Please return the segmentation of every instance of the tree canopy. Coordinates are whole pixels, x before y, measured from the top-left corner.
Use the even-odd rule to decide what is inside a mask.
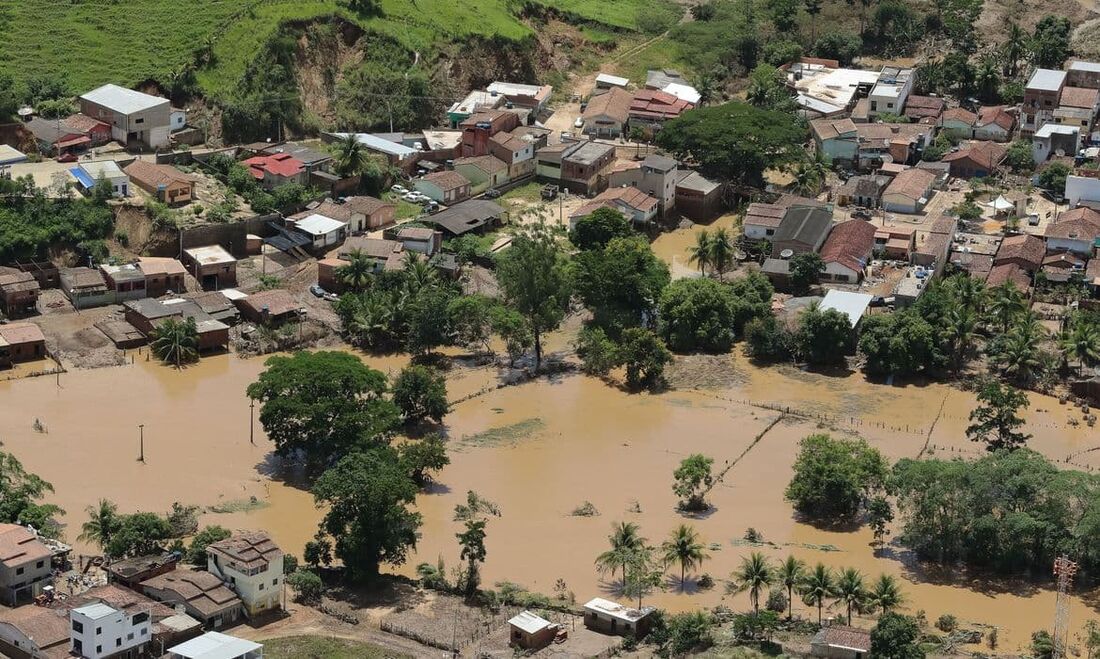
[[[678,279],[665,288],[659,302],[660,332],[671,349],[680,352],[700,351],[709,352],[726,352],[734,341],[735,306],[737,302],[732,288],[714,280],[702,278]]]
[[[579,219],[569,232],[569,241],[581,251],[604,249],[612,239],[629,237],[635,234],[630,222],[621,212],[612,208],[603,207]]]
[[[616,334],[623,328],[640,325],[646,315],[651,315],[657,304],[659,296],[670,280],[669,268],[654,254],[648,242],[640,236],[612,238],[603,249],[595,248],[579,253],[573,263],[574,281],[577,294],[586,306],[593,311],[595,323]]]
[[[890,467],[884,457],[862,439],[854,440],[834,438],[826,434],[814,434],[803,439],[794,466],[794,474],[784,494],[800,513],[818,521],[837,523],[855,519],[868,499],[874,494],[887,488]]]

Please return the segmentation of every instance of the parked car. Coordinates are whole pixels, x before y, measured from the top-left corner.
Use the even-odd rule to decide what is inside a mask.
[[[486,198],[494,199],[500,197],[502,193],[499,189],[491,188],[484,193]]]
[[[403,186],[399,184],[396,184],[391,187],[391,192],[398,195],[403,195],[409,191]]]
[[[406,201],[413,203],[418,203],[422,201],[422,199],[427,198],[423,194],[419,192],[414,191],[412,192],[408,192],[401,197]]]
[[[584,118],[579,116],[578,116],[575,121],[574,123],[574,127],[579,128],[583,127],[584,123]]]
[[[319,284],[315,283],[309,287],[310,292],[316,297],[321,298],[325,298],[326,292]]]

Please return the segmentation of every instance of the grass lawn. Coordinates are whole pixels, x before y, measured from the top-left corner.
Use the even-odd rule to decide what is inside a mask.
[[[423,206],[406,201],[390,191],[382,195],[382,199],[390,203],[396,204],[395,217],[396,221],[401,221],[414,218],[424,213]]]
[[[644,87],[647,71],[653,69],[672,68],[678,70],[681,74],[690,79],[692,75],[691,67],[682,58],[679,45],[667,37],[655,41],[639,51],[635,52],[619,61],[616,65],[618,75],[628,78],[634,83]],[[636,37],[632,40],[624,41],[620,48],[620,52],[629,49],[640,42],[643,42],[650,37]]]
[[[313,636],[292,636],[264,641],[264,659],[413,659],[410,655],[398,654],[378,646],[361,642],[343,639]]]

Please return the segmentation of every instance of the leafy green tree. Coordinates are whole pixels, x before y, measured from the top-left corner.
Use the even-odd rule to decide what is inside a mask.
[[[433,91],[433,82],[423,68],[404,68],[394,63],[408,59],[402,54],[390,51],[387,45],[382,44],[358,67],[354,67],[338,82],[335,96],[337,100],[336,105],[337,123],[358,130],[410,130],[430,125],[442,109],[438,96]]]
[[[797,24],[798,0],[777,0],[767,4],[770,17],[778,33],[787,33],[793,31]]]
[[[801,589],[808,576],[805,563],[791,555],[778,565],[777,573],[777,582],[786,588],[787,596],[788,620],[793,620],[793,598],[794,592]]]
[[[165,319],[153,329],[151,347],[152,351],[164,362],[173,364],[176,368],[180,368],[181,364],[192,362],[198,359],[198,333],[196,321],[192,316],[183,320],[174,318]]]
[[[414,501],[418,488],[401,464],[397,453],[389,447],[379,447],[345,456],[318,479],[313,489],[316,502],[329,508],[319,527],[333,540],[335,554],[343,563],[348,577],[353,583],[378,577],[380,564],[401,565],[405,561],[409,549],[415,547],[422,516],[408,508]]]
[[[802,146],[806,136],[805,126],[793,115],[754,107],[746,103],[732,102],[688,111],[666,123],[656,137],[657,145],[673,154],[680,160],[693,159],[699,162],[701,173],[746,185],[762,186],[763,173],[766,169],[782,167],[798,160],[804,152]]]
[[[624,567],[623,594],[630,598],[638,597],[638,608],[642,607],[643,597],[662,585],[664,574],[664,566],[654,548],[643,544],[628,554]]]
[[[619,350],[615,342],[610,339],[602,328],[597,326],[589,326],[581,330],[575,343],[575,348],[582,363],[582,370],[589,375],[603,377],[620,364]]]
[[[455,289],[430,283],[422,286],[413,294],[407,309],[407,324],[406,345],[409,351],[417,355],[425,356],[440,347],[449,344],[452,340],[449,311],[450,305],[457,296]]]
[[[898,614],[884,612],[871,632],[871,652],[874,657],[886,659],[924,659],[925,653],[920,644],[921,632],[915,619]]]
[[[625,365],[627,386],[631,389],[650,388],[657,386],[662,381],[665,366],[672,361],[672,355],[657,335],[645,328],[628,328],[623,332],[617,352],[617,360]]]
[[[324,592],[324,584],[320,577],[316,572],[309,570],[298,570],[287,576],[285,582],[293,588],[296,594],[296,601],[304,603],[315,603],[320,602]]]
[[[492,312],[492,327],[494,332],[499,335],[504,342],[509,356],[509,366],[514,366],[516,361],[532,347],[534,338],[530,328],[524,317],[517,311],[498,305]]]
[[[483,354],[491,353],[490,341],[493,333],[493,316],[498,303],[487,296],[475,294],[457,297],[450,302],[447,311],[451,330],[457,343]]]
[[[104,549],[105,554],[114,559],[148,555],[159,552],[162,548],[162,543],[171,537],[171,527],[167,520],[155,513],[140,512],[121,516],[118,528],[112,534]]]
[[[535,371],[540,370],[542,357],[542,335],[556,329],[563,320],[572,292],[572,284],[566,259],[556,238],[547,226],[541,223],[514,237],[511,247],[498,259],[496,274],[505,302],[524,317],[533,338],[535,353]]]
[[[888,532],[887,528],[889,523],[894,520],[893,510],[889,502],[884,496],[879,495],[871,498],[867,503],[867,520],[872,529],[875,543],[880,546],[883,544],[884,539]]]
[[[754,107],[766,110],[788,113],[793,109],[794,103],[790,92],[787,86],[783,72],[771,65],[762,63],[756,66],[749,75],[749,86],[746,92],[746,100]]]
[[[246,390],[249,397],[263,404],[260,420],[269,438],[274,442],[277,454],[283,457],[300,456],[311,468],[322,467],[337,460],[356,448],[386,444],[399,420],[400,412],[394,403],[384,397],[387,388],[385,375],[370,368],[352,354],[334,351],[318,351],[271,357],[266,362],[266,370]]]
[[[766,64],[777,67],[781,67],[785,65],[798,60],[802,57],[804,50],[802,44],[795,40],[785,39],[775,39],[769,41],[765,44],[761,58]]]
[[[592,310],[595,323],[617,335],[622,328],[640,325],[654,310],[661,292],[669,284],[670,276],[668,266],[654,254],[648,242],[642,237],[617,238],[612,239],[603,249],[593,249],[580,253],[573,262],[573,278],[576,292],[586,307]]]
[[[0,73],[0,120],[7,120],[13,118],[19,108],[20,102],[16,90],[14,80],[10,74]]]
[[[477,520],[466,520],[464,531],[455,535],[461,547],[460,558],[467,561],[466,588],[466,595],[469,599],[476,593],[480,580],[479,565],[484,562],[487,553],[484,542],[486,536],[485,527],[487,522],[484,518]]]
[[[822,10],[823,0],[803,0],[804,10],[810,16],[811,22],[811,34],[810,41],[813,42],[816,40],[816,28],[817,18]]]
[[[754,551],[748,557],[743,557],[740,568],[732,574],[729,589],[732,593],[748,592],[755,613],[759,615],[760,605],[760,594],[767,591],[770,586],[777,581],[778,576],[776,570],[762,553]]]
[[[936,366],[942,359],[938,351],[936,330],[915,312],[902,311],[893,314],[870,316],[864,320],[859,341],[859,351],[866,357],[866,370],[875,374],[910,375]]]
[[[401,411],[407,424],[417,424],[429,420],[440,423],[449,410],[445,377],[438,370],[420,365],[410,365],[400,372],[393,384],[393,402]]]
[[[840,574],[837,580],[835,595],[838,602],[845,605],[847,612],[847,624],[851,625],[853,608],[858,609],[862,607],[866,601],[868,595],[862,574],[854,568],[845,568]]]
[[[680,506],[683,510],[692,511],[700,511],[708,508],[704,497],[714,482],[711,470],[714,462],[713,458],[700,454],[692,454],[683,460],[673,475],[674,479],[673,490],[675,494],[681,498]]]
[[[629,221],[620,211],[607,207],[597,209],[592,213],[577,220],[569,233],[569,240],[580,251],[597,250],[604,249],[613,238],[626,238],[636,235]]]
[[[1038,176],[1038,186],[1060,196],[1065,194],[1066,179],[1072,172],[1071,168],[1067,165],[1061,162],[1053,162],[1044,167]]]
[[[849,351],[852,341],[852,328],[847,315],[835,309],[822,310],[814,306],[804,311],[799,317],[799,325],[794,339],[797,353],[807,362],[814,365],[843,363],[845,354]]]
[[[790,358],[792,350],[792,336],[779,323],[774,316],[769,315],[751,320],[746,324],[744,332],[746,354],[754,359],[766,362],[782,361]]]
[[[790,260],[789,267],[789,279],[792,290],[795,295],[804,295],[809,291],[810,287],[819,284],[820,274],[825,270],[825,265],[819,254],[815,252],[805,252],[794,255]]]
[[[350,291],[359,292],[368,288],[373,278],[374,266],[370,259],[357,248],[348,255],[347,263],[336,268],[335,274],[342,284]]]
[[[1019,64],[1026,54],[1028,46],[1027,41],[1027,35],[1017,22],[1010,21],[1004,41],[1001,46],[1002,57],[1004,62],[1003,75],[1008,78],[1015,78],[1019,71]]]
[[[116,504],[106,499],[100,499],[97,505],[87,507],[85,511],[89,519],[83,523],[80,534],[77,539],[84,542],[94,543],[102,549],[109,544],[113,535],[118,529],[121,524],[121,519]]]
[[[811,519],[828,522],[842,522],[855,519],[867,498],[886,489],[890,468],[881,453],[867,444],[864,440],[835,439],[826,434],[813,434],[800,441],[800,450],[794,464],[794,474],[785,492],[786,499],[792,502],[796,510]]]
[[[1035,659],[1053,659],[1055,652],[1055,643],[1053,637],[1045,630],[1040,630],[1032,633],[1030,646],[1031,656]]]
[[[896,578],[882,573],[872,586],[867,594],[867,603],[879,608],[883,616],[888,615],[891,609],[901,605],[905,599]]]
[[[408,441],[397,446],[401,462],[410,478],[420,487],[425,486],[431,479],[429,472],[439,471],[450,463],[445,443],[439,435],[431,434],[418,441]]]
[[[1078,376],[1082,375],[1083,369],[1092,365],[1100,359],[1100,330],[1095,323],[1086,322],[1079,316],[1074,318],[1070,329],[1060,342],[1060,348],[1066,357],[1077,359],[1079,363]]]
[[[688,525],[682,523],[672,532],[667,540],[661,545],[664,561],[668,564],[679,564],[681,568],[681,590],[686,582],[686,570],[698,568],[708,557],[705,547],[695,529]]]
[[[607,537],[611,548],[600,554],[595,561],[597,568],[601,573],[610,572],[614,576],[617,570],[625,570],[630,555],[645,546],[646,539],[640,536],[639,528],[637,524],[630,522],[620,522],[613,525],[613,533]]]
[[[365,149],[355,134],[347,134],[344,138],[338,141],[333,147],[334,161],[334,169],[337,174],[344,178],[359,175],[367,167],[368,157]]]
[[[207,565],[207,554],[206,550],[209,545],[232,537],[232,532],[226,528],[216,525],[210,525],[205,527],[192,538],[187,552],[186,559],[191,564],[204,567]]]
[[[670,348],[678,352],[701,351],[716,353],[728,351],[733,342],[737,299],[730,287],[710,279],[680,279],[673,282],[662,291],[659,303],[660,334],[667,342]]]
[[[801,592],[804,602],[808,605],[817,607],[818,613],[818,624],[820,627],[822,620],[822,610],[826,602],[833,597],[836,590],[836,578],[833,572],[823,564],[818,563],[807,576],[802,586]]]
[[[1029,49],[1031,53],[1033,63],[1038,67],[1060,69],[1070,52],[1070,45],[1071,25],[1069,19],[1060,16],[1046,15],[1037,23],[1031,39]]]
[[[845,32],[829,32],[824,34],[815,41],[812,50],[813,55],[817,57],[837,60],[844,66],[849,66],[862,50],[862,40],[858,35]]]
[[[1025,445],[1030,435],[1017,430],[1025,423],[1019,415],[1019,410],[1029,407],[1029,401],[1025,393],[1010,386],[1004,385],[993,379],[988,379],[981,386],[977,396],[979,404],[970,414],[971,425],[966,429],[967,436],[971,441],[984,442],[990,452],[1002,449],[1015,449]]]

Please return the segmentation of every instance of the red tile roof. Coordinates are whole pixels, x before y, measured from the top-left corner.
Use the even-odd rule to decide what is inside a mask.
[[[51,555],[50,549],[25,527],[15,524],[0,524],[0,563],[12,569],[34,561],[48,559]]]
[[[1059,103],[1060,107],[1091,109],[1096,106],[1100,97],[1100,91],[1093,89],[1067,86],[1063,88]]]
[[[42,331],[38,325],[29,322],[0,325],[0,338],[2,338],[10,344],[18,344],[39,342],[46,341]]]
[[[942,158],[943,162],[954,162],[960,160],[968,159],[983,168],[989,171],[995,170],[1004,158],[1007,151],[1007,147],[996,142],[986,141],[972,141],[955,152],[949,153]]]
[[[666,92],[654,90],[640,90],[634,96],[630,106],[629,115],[643,118],[663,120],[677,117],[685,111],[694,108],[692,104]]]
[[[820,251],[821,257],[826,264],[835,262],[857,272],[862,272],[865,266],[873,248],[876,229],[871,223],[858,219],[852,219],[838,224],[834,226]]]
[[[615,87],[604,93],[592,96],[589,101],[583,115],[586,120],[607,117],[619,123],[627,121],[633,101],[633,96],[625,90]]]
[[[917,200],[923,197],[934,183],[936,176],[934,172],[918,168],[909,168],[897,174],[884,191],[883,195],[896,194],[911,199]]]
[[[265,171],[284,178],[299,175],[304,169],[304,163],[288,154],[284,153],[278,153],[270,155],[255,156],[242,162],[249,168],[253,176],[259,180],[263,179]]]
[[[996,125],[1007,131],[1011,130],[1015,123],[1015,118],[1012,114],[1008,112],[1005,106],[989,106],[980,108],[976,124],[978,126],[986,126],[992,124]]]
[[[749,205],[743,223],[755,226],[760,226],[768,228],[778,228],[782,221],[786,213],[787,207],[778,205],[756,202]]]
[[[978,119],[977,115],[963,108],[953,108],[945,111],[942,115],[941,122],[946,122],[950,120],[955,120],[972,127]]]
[[[470,181],[461,174],[452,170],[447,170],[424,175],[423,180],[432,183],[444,191],[449,191],[470,185]]]
[[[1013,283],[1022,291],[1026,291],[1030,286],[1030,280],[1025,272],[1021,267],[1014,263],[1007,263],[1005,264],[995,265],[991,270],[985,284],[989,287],[994,287],[1002,284],[1007,281]]]
[[[913,118],[917,118],[938,117],[944,111],[945,103],[942,98],[927,96],[911,95],[907,100],[905,106],[904,115]]]
[[[1084,240],[1091,241],[1100,235],[1100,213],[1088,207],[1080,207],[1060,214],[1046,229],[1045,234],[1046,238],[1054,238]]]
[[[1037,237],[1029,234],[1022,234],[1007,237],[1002,241],[995,257],[995,264],[1001,264],[1009,260],[1021,260],[1037,269],[1042,263],[1046,251],[1044,242]]]

